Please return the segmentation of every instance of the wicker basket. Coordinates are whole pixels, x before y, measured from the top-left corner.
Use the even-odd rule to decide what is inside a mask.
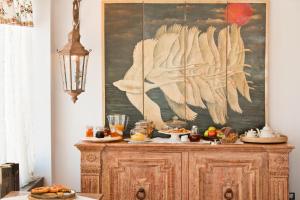
[[[220,140],[222,144],[231,144],[236,142],[238,138],[238,135],[236,134],[233,136],[229,137],[225,137]]]

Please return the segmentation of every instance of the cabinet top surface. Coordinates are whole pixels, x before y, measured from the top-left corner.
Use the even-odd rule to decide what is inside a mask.
[[[116,149],[139,150],[149,151],[149,149],[157,151],[172,151],[176,150],[181,151],[207,150],[211,150],[213,149],[218,150],[222,149],[223,150],[256,151],[290,151],[295,147],[290,144],[226,144],[212,145],[208,144],[190,143],[158,143],[136,144],[129,144],[126,142],[102,143],[79,142],[75,145],[80,151],[89,150],[97,150],[108,149],[112,150]]]

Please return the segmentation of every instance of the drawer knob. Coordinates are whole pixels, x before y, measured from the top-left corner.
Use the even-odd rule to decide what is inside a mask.
[[[139,188],[139,189],[136,194],[136,198],[139,200],[144,200],[146,197],[146,193],[144,188]]]
[[[229,188],[227,189],[226,190],[224,194],[224,198],[227,200],[232,200],[233,198],[233,190]]]

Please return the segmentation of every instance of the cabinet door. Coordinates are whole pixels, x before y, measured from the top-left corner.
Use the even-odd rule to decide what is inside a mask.
[[[138,199],[153,200],[177,200],[181,199],[181,153],[151,153],[147,152],[147,157],[144,153],[134,152],[128,152],[110,151],[108,152],[104,152],[103,157],[103,184],[102,191],[106,200],[134,200]]]
[[[192,200],[196,199],[207,200],[255,200],[268,199],[268,181],[267,154],[261,153],[247,153],[225,152],[220,153],[218,152],[192,152],[189,157],[189,199]]]

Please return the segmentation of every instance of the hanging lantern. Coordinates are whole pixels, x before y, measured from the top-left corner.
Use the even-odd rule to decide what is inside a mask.
[[[87,71],[88,59],[90,51],[86,50],[80,42],[80,27],[79,16],[80,0],[73,0],[73,29],[68,35],[68,43],[64,46],[62,50],[58,51],[60,59],[60,65],[63,84],[65,92],[71,96],[74,103],[78,100],[77,96],[81,94],[81,93],[85,91],[86,77]]]

